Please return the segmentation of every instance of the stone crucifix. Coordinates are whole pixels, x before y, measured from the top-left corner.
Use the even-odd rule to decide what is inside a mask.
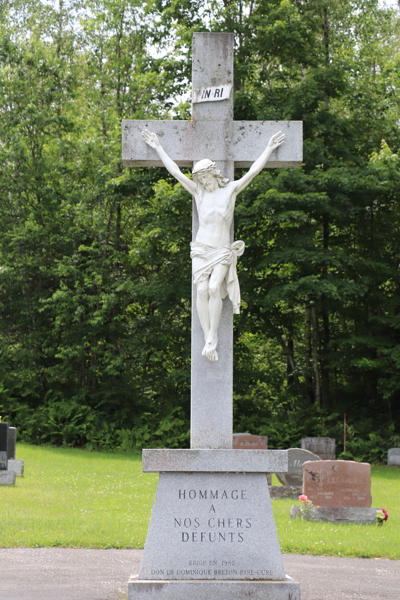
[[[232,357],[233,333],[232,314],[239,311],[240,295],[236,272],[236,258],[243,253],[244,245],[241,241],[233,242],[233,214],[236,197],[264,167],[299,167],[302,161],[302,123],[294,121],[233,121],[233,56],[234,36],[230,33],[193,33],[192,88],[192,121],[138,121],[127,120],[122,122],[123,161],[125,166],[165,166],[193,197],[193,240],[191,246],[194,286],[192,297],[197,310],[192,309],[191,448],[232,448]],[[250,167],[249,172],[234,182],[234,167]],[[194,167],[192,180],[183,175],[178,167]]]

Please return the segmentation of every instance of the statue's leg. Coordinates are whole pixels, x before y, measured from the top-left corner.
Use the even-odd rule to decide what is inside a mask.
[[[225,277],[229,267],[229,265],[222,265],[220,264],[215,267],[210,277],[208,289],[209,293],[209,317],[210,323],[209,332],[206,340],[205,355],[211,360],[218,360],[218,355],[216,350],[218,339],[217,334],[223,305],[221,295],[221,285]]]
[[[209,277],[204,281],[199,282],[196,286],[197,290],[196,299],[196,303],[197,311],[202,329],[204,334],[205,342],[208,336],[210,327],[209,314],[209,293],[208,289],[209,285]]]

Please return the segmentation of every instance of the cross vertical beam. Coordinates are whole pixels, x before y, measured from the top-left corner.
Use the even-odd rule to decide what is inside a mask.
[[[196,289],[192,283],[192,330],[191,355],[191,449],[232,449],[233,413],[232,399],[233,385],[233,326],[232,303],[225,297],[218,333],[218,361],[213,362],[201,355],[204,344],[204,337],[196,309]],[[233,55],[234,37],[232,33],[193,33],[192,81],[193,99],[202,94],[195,94],[199,90],[219,86],[233,86]],[[226,178],[234,179],[234,162],[230,157],[229,146],[232,142],[233,116],[232,90],[228,98],[221,101],[192,102],[192,121],[213,122],[224,134],[218,137],[219,155],[224,159],[215,162]],[[193,216],[192,235],[194,241],[198,228],[198,218],[196,206],[193,199]],[[230,239],[233,241],[233,224]]]

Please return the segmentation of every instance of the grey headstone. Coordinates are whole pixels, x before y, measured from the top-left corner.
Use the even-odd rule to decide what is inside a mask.
[[[8,463],[8,469],[9,471],[13,471],[18,476],[24,476],[24,461],[22,460],[9,460]]]
[[[9,486],[11,485],[15,485],[16,479],[16,475],[14,471],[4,470],[0,470],[0,486],[5,485]]]
[[[161,473],[140,572],[140,579],[170,580],[219,579],[232,580],[249,579],[284,581],[285,576],[265,473]]]
[[[323,460],[335,460],[336,456],[336,444],[335,439],[327,437],[308,437],[301,439],[301,448],[308,450],[314,454],[318,456]]]
[[[8,457],[8,432],[9,426],[7,422],[0,422],[0,471],[7,471]]]
[[[16,447],[17,431],[15,427],[9,427],[8,432],[8,448],[7,452],[8,456],[8,460],[15,460],[16,456]]]
[[[276,473],[278,479],[283,486],[297,487],[301,487],[303,483],[303,466],[304,462],[321,460],[320,457],[307,450],[296,448],[291,448],[287,450],[288,456],[288,469],[287,473]]]
[[[313,521],[337,523],[348,523],[367,524],[376,525],[376,514],[377,508],[359,507],[320,507],[318,508],[313,508],[304,516],[304,520]],[[292,506],[291,513],[292,518],[295,519],[301,516],[300,506],[296,505],[297,506]]]
[[[388,466],[400,466],[400,448],[392,448],[388,450]]]

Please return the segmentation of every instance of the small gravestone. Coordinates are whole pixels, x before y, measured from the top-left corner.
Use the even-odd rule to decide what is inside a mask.
[[[288,451],[288,473],[276,473],[277,477],[283,486],[291,486],[302,487],[303,481],[303,463],[311,461],[321,461],[320,457],[307,450],[296,448],[290,448]]]
[[[8,435],[9,427],[7,422],[0,422],[0,485],[15,485],[16,475],[13,471],[8,470]]]
[[[236,434],[233,434],[233,449],[268,449],[268,437],[266,436],[253,435],[248,433],[240,433]]]
[[[9,427],[8,432],[8,448],[7,452],[8,454],[8,470],[14,472],[18,476],[24,476],[24,460],[16,460],[16,449],[17,429],[14,427]]]
[[[233,449],[268,449],[268,436],[263,436],[255,435],[247,433],[238,433],[233,435],[233,441],[232,445]],[[267,482],[270,487],[272,483],[272,474],[267,472]]]
[[[309,437],[301,439],[301,448],[309,451],[321,458],[323,460],[335,460],[336,456],[335,449],[336,451],[336,446],[335,439],[327,437]]]
[[[297,499],[302,492],[303,476],[303,464],[307,461],[321,461],[320,457],[317,456],[309,451],[297,448],[292,448],[287,450],[288,454],[288,473],[275,473],[282,486],[272,486],[270,490],[271,498],[276,499]]]
[[[9,427],[8,432],[8,439],[7,450],[8,460],[15,460],[16,458],[16,437],[17,431],[15,427]]]
[[[375,523],[377,509],[371,508],[372,501],[371,490],[371,466],[367,463],[359,463],[351,461],[326,461],[316,462],[305,462],[303,466],[303,493],[315,505],[307,516],[310,520],[337,522]],[[292,507],[292,516],[299,516],[300,506]]]
[[[24,460],[9,460],[8,463],[8,470],[14,472],[16,476],[20,476],[23,477],[24,475]]]
[[[400,467],[400,448],[392,448],[388,450],[388,466],[395,466]]]
[[[8,471],[8,434],[9,426],[7,422],[0,422],[0,470],[4,471]]]

